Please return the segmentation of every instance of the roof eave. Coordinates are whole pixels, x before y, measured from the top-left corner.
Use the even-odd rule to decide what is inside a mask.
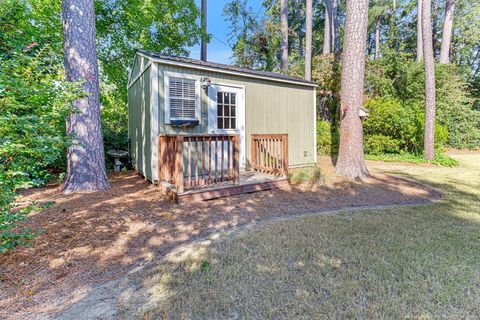
[[[245,72],[229,70],[218,68],[199,65],[185,62],[173,61],[172,60],[155,57],[148,55],[140,51],[137,51],[137,54],[149,59],[153,62],[155,62],[170,65],[178,66],[195,69],[227,74],[231,74],[246,77],[266,80],[284,83],[287,83],[316,88],[318,85],[313,82],[308,82],[298,81],[273,77],[262,75],[253,74]]]

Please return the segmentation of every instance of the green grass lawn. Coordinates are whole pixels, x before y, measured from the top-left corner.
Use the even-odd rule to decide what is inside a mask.
[[[458,167],[406,165],[390,163],[370,163],[371,170],[392,172],[429,183],[443,190],[445,198],[439,203],[391,209],[313,216],[287,221],[272,222],[197,245],[170,258],[168,262],[158,267],[143,284],[149,291],[151,303],[140,312],[139,317],[153,317],[200,319],[241,318],[254,319],[374,318],[478,318],[480,314],[480,154],[453,156],[460,162]]]

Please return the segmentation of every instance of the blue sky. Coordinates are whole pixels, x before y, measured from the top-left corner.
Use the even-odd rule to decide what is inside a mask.
[[[207,58],[209,61],[228,64],[231,63],[230,58],[232,53],[231,49],[227,44],[229,31],[229,23],[225,21],[225,17],[223,15],[223,9],[225,5],[230,0],[207,0],[207,30],[212,36],[210,43],[208,45]],[[190,57],[197,59],[200,57],[200,46],[197,45],[190,48]],[[248,5],[257,10],[261,6],[262,0],[249,0]],[[195,0],[195,1],[200,9],[200,0]]]

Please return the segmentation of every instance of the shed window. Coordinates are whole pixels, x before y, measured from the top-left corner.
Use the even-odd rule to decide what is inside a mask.
[[[236,100],[236,94],[228,92],[217,92],[217,129],[236,129],[236,109],[237,105]]]
[[[196,119],[197,101],[196,84],[196,80],[192,79],[188,79],[173,77],[169,77],[169,101],[170,119]]]

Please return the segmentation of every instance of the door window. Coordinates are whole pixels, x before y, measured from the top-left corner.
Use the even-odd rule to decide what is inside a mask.
[[[217,92],[217,129],[236,129],[237,127],[236,119],[237,115],[237,100],[236,93],[228,92]]]

